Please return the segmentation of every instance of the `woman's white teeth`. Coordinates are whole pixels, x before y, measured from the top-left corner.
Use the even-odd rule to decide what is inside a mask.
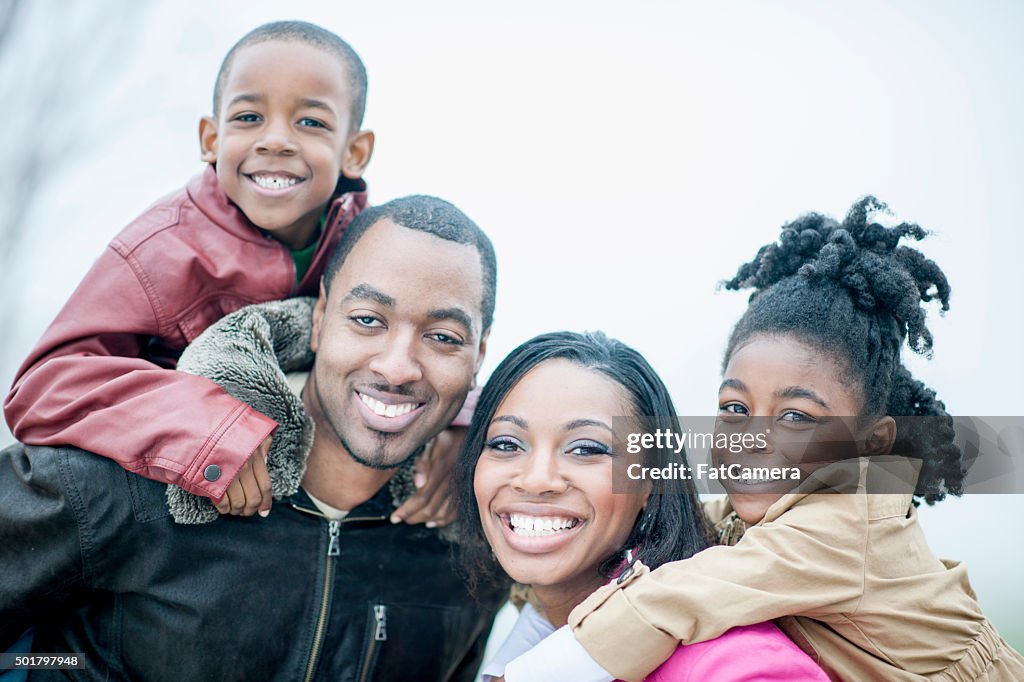
[[[548,536],[571,529],[580,523],[578,519],[558,517],[537,517],[514,513],[510,515],[510,524],[513,531],[518,535],[525,537],[537,537]]]
[[[255,183],[262,188],[267,189],[283,189],[294,185],[298,183],[299,179],[294,177],[263,175],[254,175],[250,176]]]
[[[393,418],[407,414],[418,407],[418,403],[385,404],[369,396],[359,393],[358,396],[366,406],[378,416]]]

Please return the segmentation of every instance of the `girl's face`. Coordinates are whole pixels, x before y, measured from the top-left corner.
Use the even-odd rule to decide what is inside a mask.
[[[532,585],[543,602],[548,595],[565,603],[578,595],[579,601],[606,580],[599,573],[599,565],[623,545],[646,501],[646,495],[612,493],[612,417],[634,415],[622,386],[604,375],[559,358],[540,363],[518,382],[499,405],[488,428],[486,444],[476,467],[474,488],[484,532],[501,566],[515,581]]]
[[[735,453],[725,448],[711,450],[715,466],[738,466],[739,471],[763,467],[777,469],[797,467],[801,470],[801,478],[830,462],[857,456],[863,452],[864,431],[856,428],[862,403],[858,392],[843,380],[840,368],[832,358],[789,335],[759,335],[735,350],[729,360],[719,392],[718,432],[764,434],[764,448],[755,446]],[[756,523],[762,519],[768,507],[800,482],[792,480],[739,480],[728,478],[723,481],[734,509],[745,522]]]

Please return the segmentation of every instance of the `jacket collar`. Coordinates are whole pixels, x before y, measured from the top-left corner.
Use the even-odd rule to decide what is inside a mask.
[[[390,514],[397,506],[390,486],[384,484],[374,496],[353,508],[343,520],[350,523],[389,523]],[[304,489],[300,488],[297,492],[289,497],[287,501],[297,510],[317,516],[322,516],[316,505],[312,501]]]
[[[299,396],[294,393],[288,382],[287,373],[307,371],[312,367],[314,356],[309,347],[312,330],[312,314],[315,298],[293,298],[249,306],[223,318],[205,331],[183,352],[178,364],[178,370],[211,379],[227,392],[278,423],[271,445],[267,465],[274,498],[281,499],[298,493],[313,440],[314,421],[306,412]],[[167,491],[168,507],[176,522],[188,524],[208,523],[219,516],[209,499],[192,495],[172,484]],[[378,495],[372,498],[382,504],[404,501],[413,491],[413,457],[393,475],[389,485],[383,486],[387,499]]]
[[[248,306],[223,318],[208,328],[185,349],[178,363],[178,370],[210,379],[232,396],[277,422],[267,461],[267,467],[274,496],[280,498],[294,494],[299,488],[313,439],[313,420],[306,412],[300,398],[290,389],[286,373],[310,370],[314,356],[309,347],[312,330],[312,311],[315,300],[310,298],[294,298]],[[168,506],[176,522],[190,524],[206,523],[215,520],[219,515],[209,499],[193,495],[173,484],[167,490]]]
[[[883,499],[900,514],[912,506],[913,494],[922,464],[920,459],[895,455],[880,456],[854,458],[833,463],[819,470],[801,482],[792,493],[784,494],[767,509],[763,518],[754,525],[759,526],[775,521],[786,512],[807,498],[828,499],[828,495],[871,495],[875,499]],[[708,504],[705,509],[710,521],[721,531],[720,525],[728,520],[734,510],[727,497]]]

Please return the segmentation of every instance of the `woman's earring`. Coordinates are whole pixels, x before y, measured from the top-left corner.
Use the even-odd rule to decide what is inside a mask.
[[[634,571],[633,565],[635,560],[632,549],[626,549],[624,552],[624,559],[625,567],[616,580],[616,584],[620,585],[632,575]]]
[[[637,530],[638,535],[644,535],[648,529],[650,525],[653,514],[651,513],[649,509],[645,509],[641,518],[641,520]]]

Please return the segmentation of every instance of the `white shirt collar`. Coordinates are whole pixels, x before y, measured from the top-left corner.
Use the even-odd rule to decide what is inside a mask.
[[[522,609],[508,636],[491,659],[480,670],[479,682],[489,682],[493,679],[504,675],[506,665],[519,656],[534,647],[552,633],[555,629],[548,620],[535,609],[531,604],[527,603]]]

